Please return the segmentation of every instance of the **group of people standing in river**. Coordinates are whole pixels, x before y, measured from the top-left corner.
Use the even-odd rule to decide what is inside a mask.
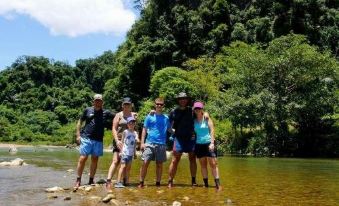
[[[108,172],[106,184],[106,190],[111,191],[112,187],[118,188],[122,188],[129,184],[129,173],[132,161],[135,154],[136,144],[140,143],[142,165],[140,169],[139,183],[138,187],[142,189],[145,185],[145,179],[148,167],[151,161],[155,161],[156,165],[156,186],[160,186],[163,168],[163,164],[166,160],[166,149],[167,133],[169,132],[173,141],[172,160],[169,167],[168,178],[168,188],[173,187],[173,183],[181,157],[183,153],[188,153],[190,165],[191,181],[192,186],[197,186],[196,177],[197,169],[196,158],[198,158],[200,163],[204,186],[208,188],[208,165],[210,165],[217,190],[221,190],[216,154],[214,130],[213,122],[208,113],[204,111],[204,104],[200,101],[194,102],[193,107],[190,104],[190,97],[185,93],[181,91],[176,98],[178,105],[168,116],[162,113],[166,102],[160,97],[155,99],[154,104],[154,109],[147,116],[144,121],[140,139],[136,129],[137,113],[132,112],[132,103],[131,99],[127,97],[122,100],[122,111],[116,114],[113,120],[112,128],[113,142],[113,159]],[[93,106],[85,109],[77,124],[77,143],[80,144],[80,155],[77,166],[77,176],[75,187],[79,187],[86,160],[91,156],[89,180],[88,184],[94,184],[94,178],[96,171],[99,157],[103,155],[103,140],[104,132],[105,112],[103,108],[103,99],[101,94],[95,94],[93,100]],[[117,170],[120,163],[120,168],[117,177],[116,183],[112,185],[112,176]]]

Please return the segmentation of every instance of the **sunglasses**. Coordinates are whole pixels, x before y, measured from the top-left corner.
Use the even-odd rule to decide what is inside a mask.
[[[156,103],[156,106],[164,106],[164,104],[162,103]]]

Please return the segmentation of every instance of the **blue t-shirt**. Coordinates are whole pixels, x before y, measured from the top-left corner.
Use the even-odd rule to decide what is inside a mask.
[[[200,122],[199,123],[196,119],[194,122],[194,128],[196,135],[196,143],[199,144],[207,144],[211,142],[210,130],[209,129],[208,122],[205,118]]]
[[[156,114],[152,115],[148,115],[145,120],[144,123],[144,128],[148,129],[147,130],[147,134],[146,143],[152,143],[165,145],[166,143],[166,133],[168,128],[170,128],[170,124],[168,116],[163,114],[157,115],[159,114]]]

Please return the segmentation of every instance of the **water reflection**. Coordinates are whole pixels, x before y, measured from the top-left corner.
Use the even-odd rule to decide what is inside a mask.
[[[213,187],[207,188],[200,187],[192,188],[190,182],[189,163],[187,158],[183,158],[179,165],[174,188],[170,189],[166,188],[169,160],[165,164],[162,184],[160,188],[155,187],[155,165],[151,163],[145,182],[146,186],[143,190],[136,188],[141,160],[134,160],[131,172],[131,187],[123,189],[114,189],[117,200],[124,202],[129,200],[131,205],[170,205],[175,200],[179,201],[184,205],[226,205],[228,200],[228,205],[339,205],[339,160],[299,159],[257,158],[223,157],[218,159],[223,191],[217,193]],[[57,148],[19,148],[18,154],[10,155],[6,149],[0,149],[0,161],[7,161],[19,157],[25,160],[30,166],[11,168],[0,168],[0,182],[1,188],[0,193],[1,205],[98,205],[98,198],[89,199],[94,195],[101,197],[105,195],[104,187],[96,188],[95,192],[87,195],[63,193],[56,199],[49,199],[43,189],[55,186],[72,187],[75,179],[75,172],[69,173],[68,169],[75,169],[78,157],[77,150]],[[111,153],[105,153],[104,157],[100,159],[96,179],[105,179],[111,159]],[[89,160],[84,173],[83,182],[87,183]],[[62,198],[66,195],[72,195],[72,200],[66,203]],[[197,181],[202,185],[202,178],[198,169]],[[214,182],[210,174],[208,183],[213,186]]]

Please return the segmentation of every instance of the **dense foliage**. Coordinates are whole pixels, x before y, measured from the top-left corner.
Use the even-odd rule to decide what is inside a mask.
[[[91,104],[91,96],[95,93],[104,93],[106,109],[118,110],[120,106],[120,101],[123,96],[130,96],[135,102],[141,121],[152,107],[152,99],[158,96],[166,97],[167,112],[176,105],[174,97],[180,91],[188,91],[194,100],[199,99],[206,102],[206,108],[215,120],[217,129],[216,134],[219,145],[219,151],[235,153],[250,153],[256,155],[339,156],[338,70],[339,28],[339,3],[335,0],[296,0],[292,1],[242,0],[198,0],[182,1],[160,0],[135,0],[136,7],[140,9],[140,18],[128,33],[126,40],[115,53],[107,52],[97,58],[78,60],[74,67],[61,62],[55,62],[42,57],[21,57],[9,67],[0,73],[0,141],[39,141],[60,144],[72,141],[75,124],[81,110]]]

